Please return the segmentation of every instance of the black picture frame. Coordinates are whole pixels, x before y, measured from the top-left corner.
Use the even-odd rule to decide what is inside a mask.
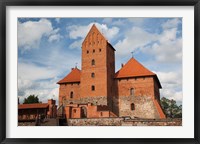
[[[200,40],[200,4],[199,0],[122,0],[108,0],[104,1],[100,0],[1,0],[0,3],[0,59],[0,67],[1,71],[0,78],[0,135],[0,142],[8,144],[13,143],[19,144],[28,143],[40,143],[44,144],[55,143],[63,143],[74,144],[83,143],[110,144],[114,143],[117,144],[129,144],[131,143],[136,144],[141,144],[145,143],[152,144],[158,143],[165,144],[200,144],[200,97],[199,99],[200,91],[199,86],[200,78],[199,74],[200,70],[199,61],[200,63],[200,52],[199,48]],[[79,138],[73,139],[75,138],[59,139],[55,138],[51,139],[43,138],[30,138],[32,139],[22,138],[19,139],[15,138],[6,138],[6,24],[6,7],[9,6],[65,6],[63,5],[70,6],[194,6],[194,17],[195,21],[194,24],[195,31],[194,29],[195,35],[194,33],[195,49],[194,58],[195,62],[194,64],[195,68],[194,69],[195,73],[194,74],[195,78],[194,85],[194,97],[195,101],[194,110],[194,122],[195,126],[194,133],[194,138],[133,138],[120,139],[108,138],[110,139],[102,138]]]

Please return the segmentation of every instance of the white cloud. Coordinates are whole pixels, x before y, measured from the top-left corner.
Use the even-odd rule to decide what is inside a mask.
[[[58,72],[54,69],[49,68],[45,67],[41,67],[31,63],[20,63],[19,61],[18,66],[18,75],[19,77],[23,77],[23,79],[27,80],[31,80],[46,79],[55,77],[57,73]]]
[[[166,87],[171,88],[171,86],[174,87],[178,88],[182,87],[182,73],[181,71],[169,72],[161,72],[157,71],[159,72],[153,72],[156,73],[158,75],[159,79],[161,82],[161,83],[165,85],[165,88]],[[166,86],[167,83],[168,86]]]
[[[159,35],[159,39],[160,43],[165,43],[176,40],[177,28],[171,28],[173,29],[164,30],[160,36]]]
[[[53,29],[52,25],[50,21],[46,19],[41,19],[38,21],[30,21],[24,22],[22,23],[18,21],[18,34],[17,32],[18,38],[18,47],[21,48],[22,52],[28,50],[32,49],[33,48],[38,48],[42,37],[47,37],[51,36],[50,41],[55,40],[60,40],[58,39],[62,37],[58,35],[58,33],[59,29]],[[54,36],[55,35],[57,36]]]
[[[75,41],[71,44],[70,44],[69,48],[71,49],[75,49],[76,48],[81,50],[81,46],[83,41],[83,39],[78,40]]]
[[[147,32],[141,28],[137,27],[133,27],[132,29],[125,33],[125,38],[123,40],[119,40],[115,45],[114,47],[116,48],[116,53],[117,55],[122,56],[130,54],[132,50],[133,51],[136,50],[138,48],[142,47],[151,42],[156,40],[158,36],[156,34],[152,34]]]
[[[178,102],[182,102],[182,96],[183,98],[182,91],[182,73],[181,71],[167,72],[161,72],[157,71],[159,72],[153,72],[156,73],[162,85],[162,89],[160,89],[161,97],[165,97],[169,99],[173,99],[177,101]]]
[[[149,32],[139,27],[132,27],[132,29],[126,32],[125,32],[124,36],[125,36],[123,40],[119,40],[115,45],[117,58],[118,57],[123,57],[127,55],[130,55],[131,51],[134,51],[139,50],[145,54],[151,54],[153,58],[154,57],[157,62],[167,63],[172,62],[180,62],[182,58],[182,38],[177,38],[177,33],[180,33],[176,30],[178,29],[174,26],[177,26],[179,22],[178,20],[180,19],[173,19],[165,23],[163,23],[163,27],[167,28],[163,30],[160,34],[152,33]],[[169,28],[169,26],[167,25],[171,24],[174,25]]]
[[[148,19],[146,18],[135,17],[133,18],[128,18],[128,20],[136,26],[140,26],[144,23],[145,19]]]
[[[159,92],[161,93],[161,97],[165,97],[169,99],[172,99],[179,103],[181,103],[183,99],[183,96],[182,91],[176,91],[173,89],[163,89]]]
[[[20,99],[20,103],[22,103],[24,99],[30,95],[35,94],[33,95],[38,95],[39,100],[43,102],[47,102],[47,99],[53,98],[57,100],[58,100],[58,85],[55,83],[59,81],[59,80],[56,75],[57,75],[58,72],[52,69],[47,69],[49,68],[42,67],[29,63],[19,63],[18,66],[18,96]],[[52,79],[50,80],[45,80],[47,79]]]
[[[162,28],[165,29],[175,28],[179,26],[177,25],[181,23],[181,20],[178,18],[173,18],[175,19],[171,19],[166,22],[162,24]]]
[[[61,38],[64,38],[59,34],[53,34],[55,35],[50,35],[48,40],[49,42],[60,41]]]

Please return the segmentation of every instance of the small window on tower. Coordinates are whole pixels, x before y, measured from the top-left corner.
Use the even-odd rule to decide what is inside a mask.
[[[133,96],[134,96],[134,88],[131,88],[130,91],[130,95]]]
[[[95,73],[91,73],[91,77],[94,78],[95,77]]]
[[[93,53],[95,53],[95,49],[93,49]]]
[[[93,84],[91,88],[93,92],[94,90],[95,92],[95,86]]]
[[[87,50],[87,55],[89,52],[89,50]]]
[[[91,63],[91,65],[95,65],[95,60],[93,59]]]
[[[131,110],[135,110],[135,104],[133,103],[131,103]]]
[[[101,52],[101,49],[99,49],[99,52]]]
[[[71,90],[70,97],[71,98],[73,98],[73,92]]]

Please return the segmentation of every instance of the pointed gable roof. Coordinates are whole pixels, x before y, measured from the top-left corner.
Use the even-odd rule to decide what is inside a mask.
[[[80,82],[80,78],[81,72],[78,68],[72,68],[72,71],[62,79],[58,82],[56,83],[59,84],[67,83],[76,82]]]
[[[103,35],[98,29],[94,23],[91,28],[87,34],[83,42],[84,43],[88,38],[89,34],[94,33],[92,32],[97,32],[99,34],[101,34],[99,35],[103,37],[103,40],[104,38],[107,42],[107,40]]]
[[[113,46],[109,43],[105,36],[99,31],[95,24],[93,24],[91,28],[87,34],[85,38],[82,43],[83,44],[88,38],[91,33],[95,32],[99,34],[107,43],[114,51],[116,51]]]
[[[158,82],[159,87],[161,88],[161,85],[157,77],[157,75],[146,68],[140,63],[136,60],[137,59],[132,58],[115,74],[115,78],[125,78],[136,77],[147,76],[151,76],[155,77],[157,82]]]

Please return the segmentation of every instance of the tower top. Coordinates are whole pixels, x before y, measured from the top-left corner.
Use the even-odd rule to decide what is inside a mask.
[[[96,25],[95,23],[93,24],[92,25],[84,40],[83,43],[88,39],[89,39],[89,36],[93,34],[95,31],[96,35],[98,33],[100,37],[102,37],[106,42],[107,40],[99,30]]]

